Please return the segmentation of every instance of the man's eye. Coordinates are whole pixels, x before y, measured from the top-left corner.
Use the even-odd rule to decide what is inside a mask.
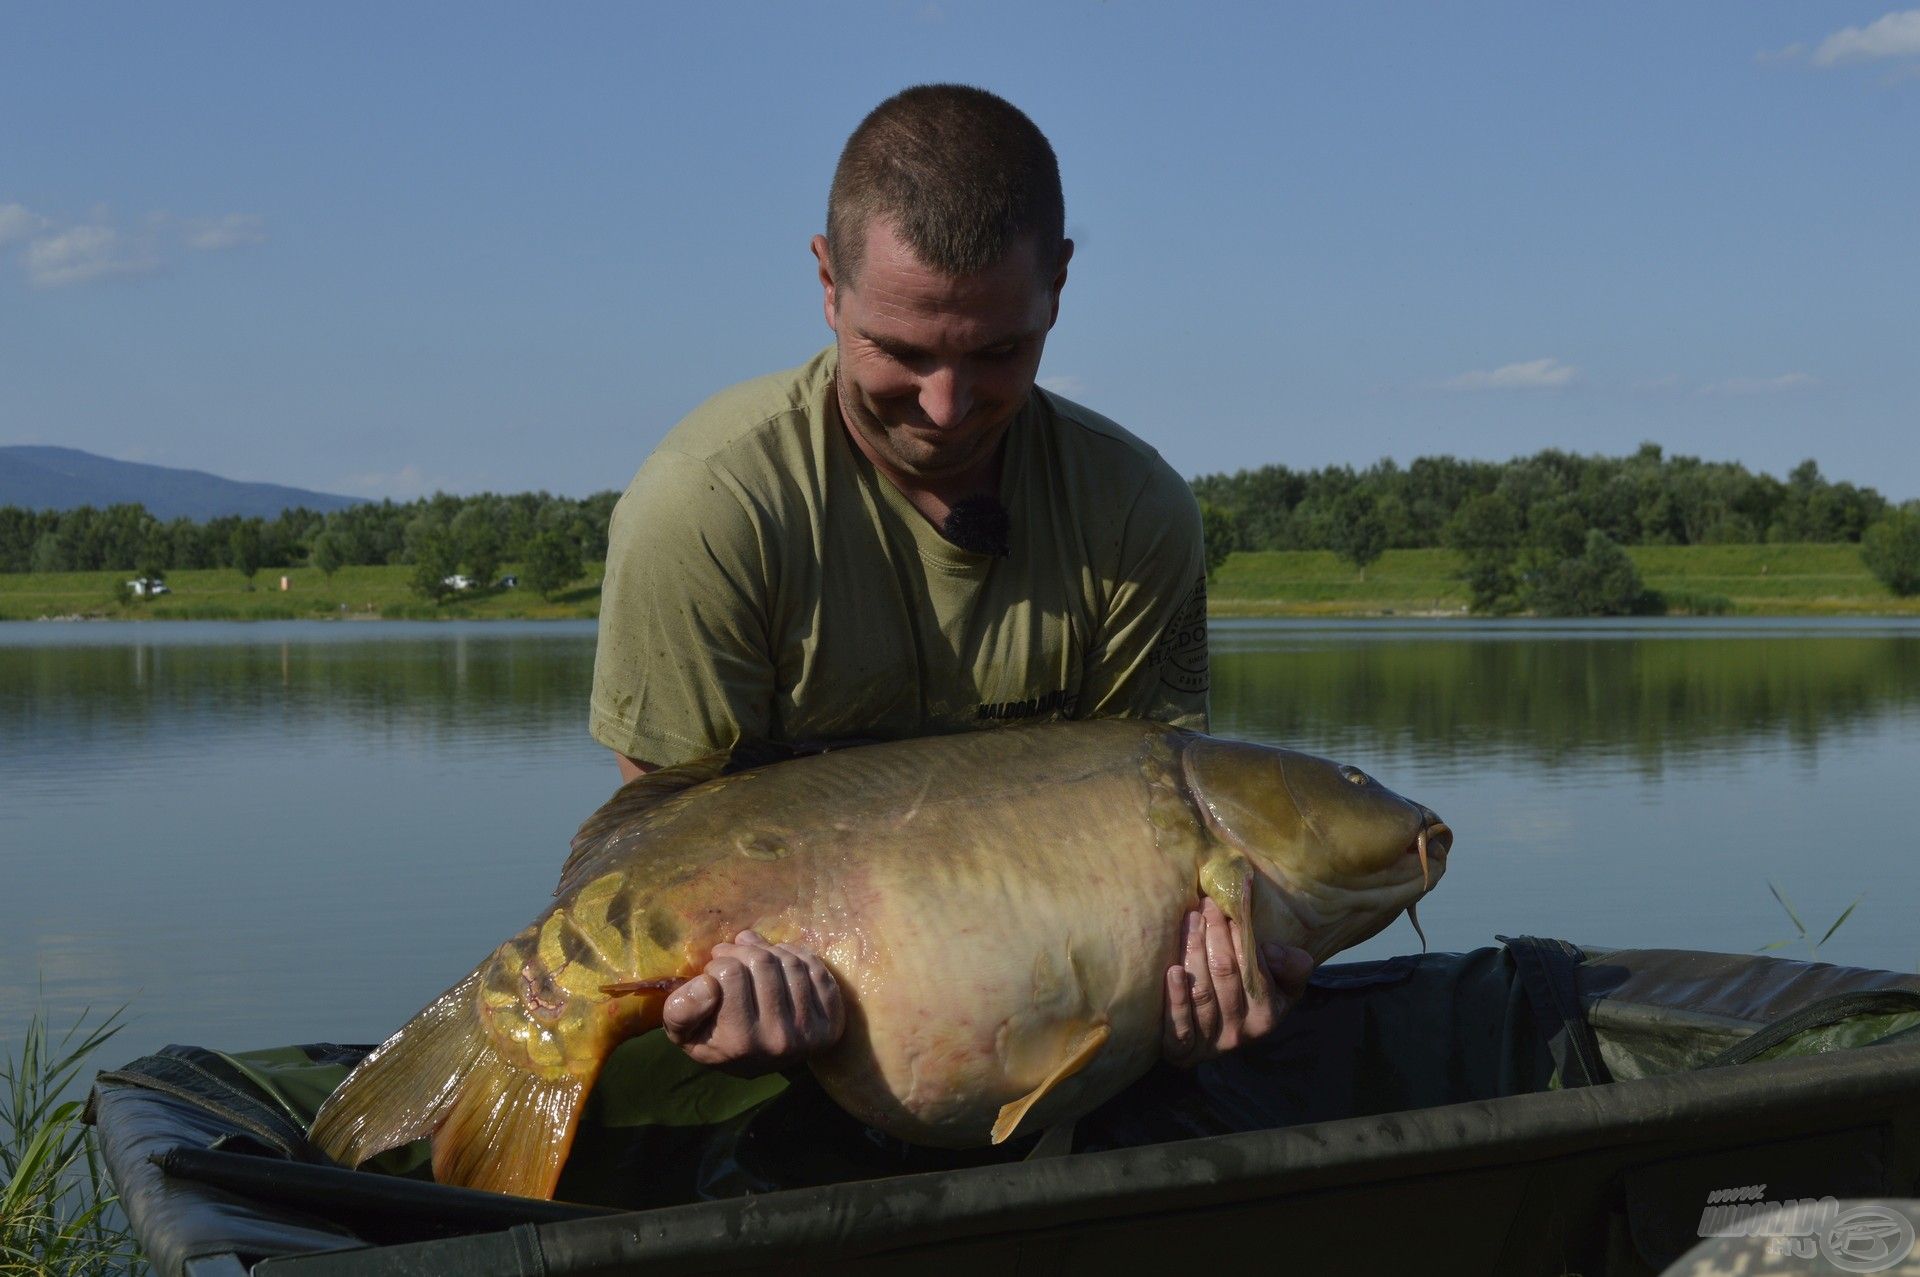
[[[1020,348],[1016,345],[988,350],[980,353],[979,358],[990,361],[1003,361],[1011,359],[1018,354]]]

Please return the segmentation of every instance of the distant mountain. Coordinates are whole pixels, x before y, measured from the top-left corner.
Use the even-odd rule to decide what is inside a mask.
[[[0,506],[16,506],[39,510],[138,503],[162,521],[184,516],[197,521],[231,515],[273,518],[286,508],[303,507],[326,513],[360,503],[359,499],[271,484],[233,481],[205,472],[114,460],[69,448],[46,446],[0,446]]]

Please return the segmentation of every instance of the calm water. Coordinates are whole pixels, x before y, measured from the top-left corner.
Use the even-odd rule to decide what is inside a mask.
[[[574,826],[614,788],[613,764],[583,729],[594,639],[591,624],[164,624],[0,626],[0,1043],[16,1040],[38,996],[58,1023],[87,1006],[131,1005],[136,1020],[109,1053],[117,1061],[171,1040],[238,1049],[301,1040],[377,1041],[544,905]],[[1766,884],[1779,883],[1817,932],[1863,892],[1864,903],[1821,955],[1834,961],[1916,970],[1920,942],[1911,925],[1920,886],[1920,625],[1882,622],[1525,625],[1225,622],[1215,626],[1215,727],[1224,734],[1297,746],[1357,763],[1438,810],[1459,832],[1449,875],[1421,914],[1435,948],[1474,948],[1500,933],[1530,932],[1595,943],[1750,950],[1793,933]],[[1419,947],[1404,921],[1356,952],[1372,957]]]

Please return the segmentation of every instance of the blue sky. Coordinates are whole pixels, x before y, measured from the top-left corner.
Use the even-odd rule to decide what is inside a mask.
[[[1187,5],[1105,2],[627,5],[24,5],[0,1],[0,443],[35,442],[353,494],[620,487],[675,419],[727,383],[798,363],[828,341],[808,250],[840,143],[871,105],[908,83],[957,79],[1000,91],[1036,118],[1060,154],[1076,257],[1042,379],[1141,433],[1186,474],[1277,462],[1305,466],[1442,452],[1497,459],[1549,446],[1619,454],[1645,441],[1781,473],[1803,457],[1900,499],[1920,495],[1920,13],[1859,3]]]

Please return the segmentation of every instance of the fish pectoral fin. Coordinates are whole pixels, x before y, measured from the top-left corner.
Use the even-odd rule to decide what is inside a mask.
[[[1216,856],[1201,867],[1198,879],[1202,894],[1215,901],[1228,918],[1240,925],[1239,972],[1247,998],[1257,1002],[1268,997],[1268,983],[1259,963],[1261,929],[1257,915],[1258,894],[1250,888],[1254,871],[1251,863],[1243,853],[1233,852]]]
[[[1111,1036],[1110,1026],[1103,1022],[1089,1025],[1069,1047],[1065,1057],[1041,1083],[1025,1096],[1002,1107],[992,1130],[992,1143],[998,1145],[1011,1137],[1029,1110],[1055,1087],[1081,1070],[1095,1057]]]

